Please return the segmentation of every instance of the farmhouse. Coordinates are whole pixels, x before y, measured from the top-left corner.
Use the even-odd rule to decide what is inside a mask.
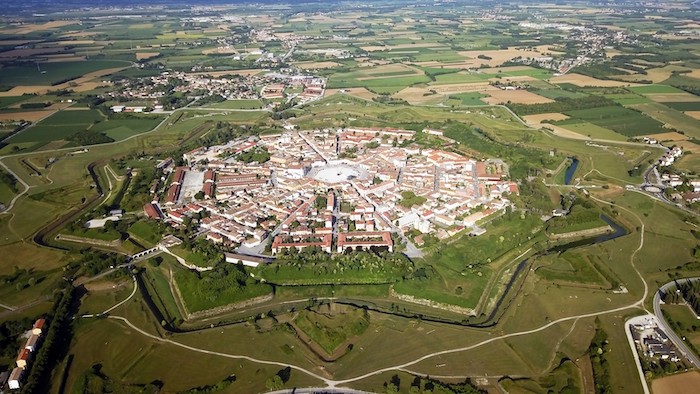
[[[256,267],[262,264],[266,263],[266,260],[262,258],[232,253],[224,253],[226,262],[236,264],[242,264],[246,266],[252,267]]]
[[[16,360],[16,363],[17,367],[22,368],[26,368],[30,360],[31,356],[31,352],[27,349],[23,348],[24,349],[21,349]]]
[[[39,339],[39,335],[32,334],[27,340],[24,348],[28,350],[32,353],[36,351],[38,344]]]
[[[13,390],[16,390],[20,388],[20,383],[24,373],[24,369],[19,367],[17,367],[12,370],[8,382],[8,387]]]
[[[43,319],[38,319],[34,324],[32,330],[32,334],[40,336],[43,332],[43,329],[45,325],[46,321],[42,318]]]

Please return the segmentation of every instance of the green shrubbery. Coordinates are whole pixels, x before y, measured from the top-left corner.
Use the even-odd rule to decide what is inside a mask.
[[[273,289],[269,285],[260,283],[248,275],[243,267],[235,264],[221,263],[212,270],[201,272],[186,270],[180,270],[175,273],[175,279],[188,309],[192,312],[201,311],[243,301],[270,293]]]

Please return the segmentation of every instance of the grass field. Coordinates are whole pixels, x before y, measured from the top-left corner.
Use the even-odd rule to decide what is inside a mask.
[[[318,313],[312,310],[307,310],[301,311],[295,320],[295,324],[300,328],[311,338],[324,349],[327,353],[331,354],[342,344],[351,337],[360,335],[366,330],[369,325],[369,315],[360,309],[336,306],[337,311]]]
[[[676,88],[672,86],[664,85],[652,85],[648,86],[639,86],[629,87],[628,89],[633,92],[639,94],[645,94],[649,95],[658,94],[683,93],[684,91]]]
[[[110,119],[96,124],[90,130],[97,132],[101,132],[105,134],[116,141],[119,141],[137,134],[143,133],[151,130],[159,124],[164,118],[163,116],[156,116],[151,115],[137,118],[117,119]]]
[[[211,105],[210,107],[214,108],[231,109],[258,109],[262,108],[264,104],[261,100],[247,99],[242,99],[240,100],[228,100]]]
[[[700,101],[695,101],[693,102],[666,102],[665,105],[675,110],[680,111],[700,111]]]
[[[588,95],[581,92],[562,89],[538,89],[533,91],[538,95],[552,99],[563,98],[561,97],[570,98],[578,98],[585,97]]]
[[[469,93],[463,93],[450,95],[448,99],[455,99],[459,101],[459,105],[469,106],[478,105],[485,105],[487,104],[480,99],[488,96],[478,92],[471,92]]]
[[[60,111],[36,125],[31,127],[12,137],[8,142],[14,143],[31,142],[47,142],[57,140],[66,139],[79,131],[84,130],[93,123],[104,120],[104,116],[99,110],[87,110],[85,111]]]
[[[51,85],[68,80],[77,78],[89,73],[105,69],[128,66],[127,62],[103,60],[91,60],[89,61],[67,62],[45,63],[40,63],[41,72],[37,70],[37,65],[33,62],[20,66],[14,66],[3,68],[0,78],[0,85],[8,86],[35,85]]]
[[[161,231],[158,225],[156,225],[156,222],[150,221],[142,220],[136,222],[130,226],[128,230],[129,234],[134,236],[141,242],[148,242],[150,246],[157,244],[161,239]]]
[[[659,122],[667,124],[670,127],[676,129],[685,133],[689,136],[700,138],[700,120],[695,119],[681,112],[670,108],[666,105],[660,103],[650,102],[652,103],[640,104],[631,107],[645,113],[650,117]]]
[[[539,267],[535,272],[544,279],[561,283],[579,283],[596,286],[602,288],[607,288],[612,285],[596,267],[594,263],[596,257],[583,256],[574,252],[568,252],[558,256],[546,256],[537,259],[535,264]]]
[[[26,96],[10,96],[8,97],[0,97],[0,108],[5,108],[11,106],[20,102],[28,99],[28,97]]]
[[[661,123],[644,115],[640,112],[622,107],[611,106],[591,109],[567,111],[564,113],[572,118],[583,120],[605,128],[613,130],[625,136],[631,137],[641,135],[657,133],[661,133],[666,131]]]
[[[463,236],[438,249],[425,258],[427,278],[400,282],[394,286],[398,293],[468,308],[475,308],[494,271],[490,263],[496,260],[503,254],[509,252],[533,235],[533,231],[542,226],[540,220],[531,216],[521,220],[520,216],[501,219],[492,226],[488,227],[487,234],[477,237]]]
[[[623,135],[614,131],[597,125],[590,122],[585,122],[575,119],[571,120],[567,120],[556,122],[556,125],[588,137],[598,139],[603,139],[617,141],[625,141],[626,137]]]

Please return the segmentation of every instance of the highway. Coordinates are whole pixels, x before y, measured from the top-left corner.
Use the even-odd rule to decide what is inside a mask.
[[[654,296],[653,305],[654,313],[659,321],[659,325],[668,336],[684,357],[688,359],[696,368],[700,367],[700,359],[694,352],[671,328],[662,313],[660,305],[661,304],[661,300],[660,296],[662,291],[664,292],[676,286],[676,282],[681,283],[686,283],[698,280],[700,280],[700,277],[689,278],[679,279],[675,281],[668,282],[659,289]]]

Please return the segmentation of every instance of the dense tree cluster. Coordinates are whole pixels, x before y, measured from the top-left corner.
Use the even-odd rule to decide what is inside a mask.
[[[1,169],[0,170],[0,182],[6,184],[14,193],[18,192],[17,186],[17,179],[11,174]]]
[[[677,282],[677,289],[681,292],[671,291],[667,292],[664,300],[673,303],[679,303],[683,299],[691,306],[697,315],[700,315],[700,281],[693,281],[689,282]]]
[[[82,274],[89,276],[93,276],[105,270],[109,267],[124,264],[127,262],[127,257],[124,255],[114,253],[110,253],[90,248],[80,250],[80,258],[77,263],[82,269]]]
[[[10,320],[0,323],[0,357],[10,358],[16,355],[19,348],[18,337],[33,325],[34,320],[26,317],[18,320]]]
[[[246,151],[239,154],[237,157],[238,160],[247,163],[254,163],[252,162],[263,163],[269,161],[270,155],[267,149],[263,147],[256,147]]]
[[[112,142],[115,140],[103,133],[85,129],[87,130],[82,130],[68,137],[67,139],[72,142],[79,146],[88,145],[92,145]]]
[[[600,327],[600,322],[596,317],[597,328],[588,350],[589,355],[592,363],[596,394],[603,394],[613,392],[610,382],[610,377],[609,364],[606,355],[606,353],[610,351],[607,333]]]

